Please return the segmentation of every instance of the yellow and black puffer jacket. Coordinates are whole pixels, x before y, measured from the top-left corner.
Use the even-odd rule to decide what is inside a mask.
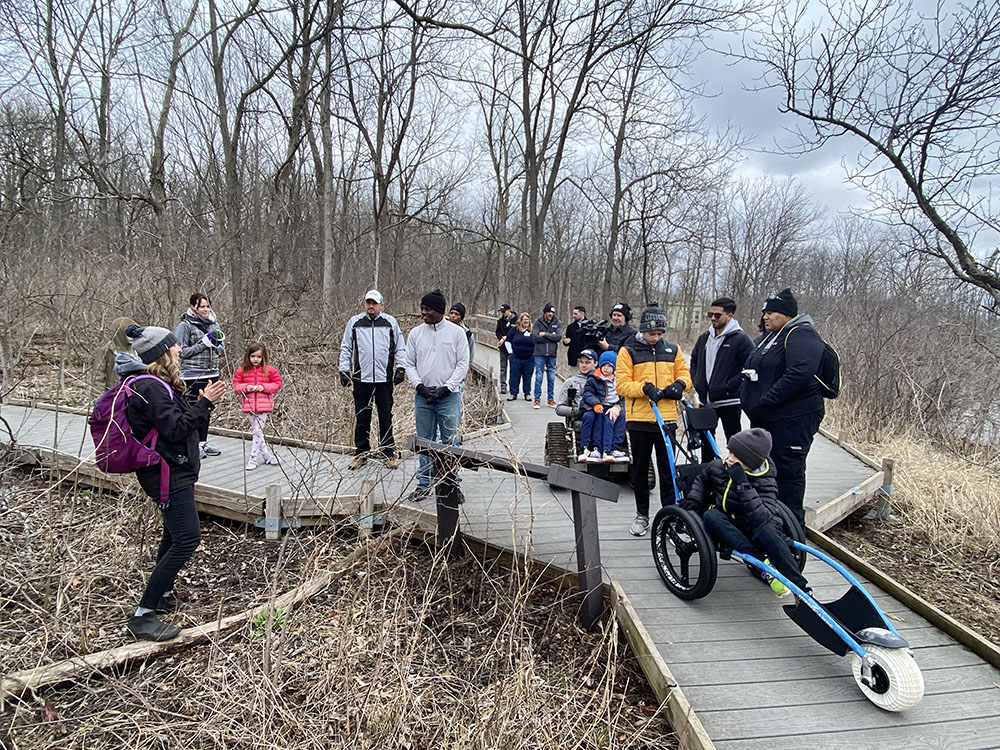
[[[665,389],[679,380],[683,381],[685,390],[691,388],[692,380],[688,365],[679,345],[662,339],[654,346],[649,345],[639,334],[624,344],[619,351],[616,366],[616,390],[625,400],[626,423],[639,422],[656,422],[648,397],[641,391],[645,383],[651,383],[659,389]],[[661,399],[657,405],[664,420],[669,422],[677,419],[677,401],[670,399]]]

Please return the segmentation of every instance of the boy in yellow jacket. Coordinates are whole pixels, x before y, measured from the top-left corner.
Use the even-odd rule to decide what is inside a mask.
[[[673,502],[668,449],[657,423],[650,402],[656,402],[673,442],[678,413],[676,401],[682,398],[685,390],[691,387],[692,381],[687,363],[679,345],[662,339],[667,327],[666,316],[656,302],[651,302],[640,318],[639,333],[623,344],[618,354],[616,370],[616,389],[625,400],[626,426],[631,447],[634,490],[637,514],[629,530],[635,536],[644,535],[649,525],[649,492],[648,475],[652,452],[655,447],[662,505]]]

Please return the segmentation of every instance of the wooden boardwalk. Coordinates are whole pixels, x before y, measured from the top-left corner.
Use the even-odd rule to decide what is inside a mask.
[[[633,538],[627,530],[634,514],[634,499],[626,486],[617,504],[598,501],[603,577],[625,593],[716,748],[839,748],[883,750],[893,748],[1000,749],[1000,672],[887,594],[869,588],[913,647],[927,687],[923,701],[905,714],[885,713],[868,702],[853,683],[849,659],[836,657],[817,645],[783,614],[780,602],[738,563],[720,562],[719,579],[710,596],[692,603],[676,599],[660,581],[652,561],[649,537]],[[575,571],[574,538],[570,495],[541,482],[485,471],[463,471],[462,532],[566,571]],[[410,458],[393,472],[372,461],[360,471],[347,471],[349,456],[281,446],[276,449],[282,465],[243,472],[245,440],[212,437],[224,454],[204,461],[202,475],[205,485],[259,499],[265,484],[279,482],[288,499],[360,494],[363,481],[373,482],[376,504],[403,510],[399,498],[415,485],[416,459]],[[861,484],[874,471],[827,439],[818,438],[808,460],[807,506],[817,507]],[[467,446],[542,462],[545,423],[556,419],[552,409],[533,410],[527,401],[504,402],[512,428],[468,441]],[[2,413],[15,430],[20,444],[52,448],[54,435],[53,413],[4,405]],[[58,449],[74,456],[87,455],[92,447],[80,417],[59,414]],[[821,601],[836,599],[847,587],[824,565],[813,560],[805,572]],[[495,350],[479,345],[476,358],[487,368],[497,366]],[[434,511],[426,502],[421,510]]]

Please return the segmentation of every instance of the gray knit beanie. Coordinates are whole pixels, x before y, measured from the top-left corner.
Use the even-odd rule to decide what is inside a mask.
[[[142,327],[133,325],[128,327],[125,331],[132,343],[132,347],[142,362],[148,365],[170,350],[177,342],[172,332],[168,329],[154,326],[148,326]]]
[[[768,431],[761,428],[751,428],[737,433],[728,439],[727,448],[744,464],[752,469],[760,467],[768,457],[772,446],[772,438]]]

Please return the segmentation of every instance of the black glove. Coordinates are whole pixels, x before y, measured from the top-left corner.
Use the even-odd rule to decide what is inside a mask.
[[[431,401],[432,399],[432,394],[430,389],[422,383],[416,386],[416,392],[426,400]]]
[[[748,483],[748,480],[744,469],[739,463],[735,463],[727,467],[726,471],[733,480],[736,485],[740,485]]]
[[[436,387],[437,395],[437,399],[440,400],[446,397],[452,393],[449,387],[445,385]]]
[[[696,500],[685,498],[679,503],[679,507],[684,510],[695,513],[697,514],[700,508],[700,503]]]
[[[661,397],[669,399],[678,400],[683,398],[685,387],[685,383],[681,380],[677,380],[671,385],[661,391]]]
[[[340,371],[339,374],[340,382],[342,386],[347,387],[351,385],[351,379],[349,373],[345,371]]]
[[[659,391],[653,383],[647,382],[642,386],[642,391],[650,400],[654,401],[658,401],[659,399],[658,395]]]
[[[405,378],[405,368],[399,367],[395,370],[392,381],[393,386],[397,386],[403,382]]]

